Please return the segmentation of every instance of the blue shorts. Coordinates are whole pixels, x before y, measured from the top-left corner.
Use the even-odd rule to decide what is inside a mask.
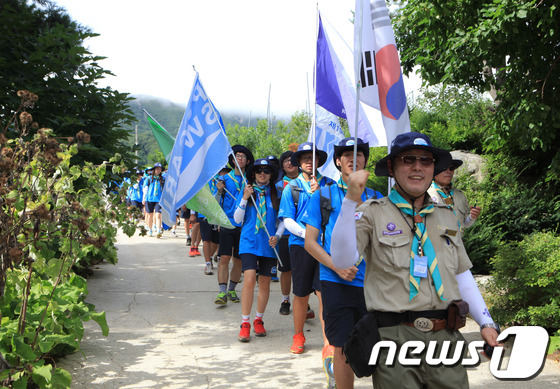
[[[258,274],[261,276],[270,277],[273,277],[272,268],[276,266],[277,258],[271,258],[267,257],[257,256],[253,254],[243,253],[245,254],[241,254],[242,267],[242,271],[251,270],[258,270]]]
[[[159,204],[158,202],[152,202],[146,201],[145,205],[147,214],[148,213],[152,213],[157,212],[156,208],[160,205]],[[159,211],[161,214],[161,207],[159,207]]]
[[[130,203],[131,206],[134,207],[139,208],[137,209],[141,210],[143,209],[143,205],[141,201],[139,201],[131,200]]]
[[[335,282],[327,281],[321,281],[323,310],[323,316],[325,323],[325,333],[330,344],[336,347],[342,347],[350,334],[354,326],[367,312],[364,295],[362,287],[352,286]]]
[[[319,262],[313,257],[301,246],[295,245],[290,245],[290,252],[292,272],[293,290],[294,295],[301,297],[305,297],[315,291],[321,291],[321,286],[319,278]]]
[[[289,235],[284,235],[286,236],[282,236],[278,244],[278,253],[280,258],[282,262],[282,266],[278,265],[278,270],[282,272],[286,272],[291,271],[291,264],[289,248]]]
[[[206,218],[199,218],[198,221],[200,226],[201,240],[204,242],[209,241],[218,244],[219,242],[219,234],[218,227],[214,225],[209,224]]]
[[[220,244],[219,249],[218,256],[232,256],[235,258],[239,258],[239,247],[240,241],[241,227],[235,227],[234,229],[220,228],[219,239]]]

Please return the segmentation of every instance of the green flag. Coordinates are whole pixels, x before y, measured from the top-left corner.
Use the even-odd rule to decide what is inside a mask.
[[[169,161],[175,140],[146,110],[143,110],[146,115],[146,119],[160,149],[164,155],[167,162]]]
[[[193,198],[186,203],[187,208],[205,216],[210,224],[232,229],[234,228],[229,219],[212,194],[207,183]],[[146,110],[143,110],[146,115],[146,119],[158,144],[168,163],[174,146],[175,140]]]

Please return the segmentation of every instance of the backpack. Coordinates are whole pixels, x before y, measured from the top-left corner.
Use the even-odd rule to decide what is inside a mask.
[[[336,184],[336,182],[330,182],[325,186],[320,188],[320,200],[321,222],[322,238],[322,242],[323,248],[325,243],[325,234],[326,226],[329,221],[330,215],[333,209],[332,205],[331,192],[331,185]],[[366,202],[369,198],[367,188],[365,188],[366,198]],[[373,195],[376,200],[377,198],[377,192],[373,191]],[[328,190],[328,198],[326,193]]]

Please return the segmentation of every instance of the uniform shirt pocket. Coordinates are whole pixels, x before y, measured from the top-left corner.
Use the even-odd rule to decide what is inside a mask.
[[[444,233],[440,235],[441,240],[442,254],[437,254],[438,263],[442,263],[455,275],[458,265],[458,247],[462,244],[459,230],[456,234]]]
[[[383,236],[379,236],[378,239],[380,243],[379,247],[380,251],[379,256],[381,260],[380,262],[384,269],[389,270],[397,270],[408,269],[410,268],[411,246],[411,236],[402,234],[404,235]]]

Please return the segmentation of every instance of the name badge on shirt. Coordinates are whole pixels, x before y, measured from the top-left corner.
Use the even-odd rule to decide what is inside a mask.
[[[425,256],[421,256],[415,255],[414,259],[414,263],[413,276],[415,277],[426,278],[428,273],[428,258]]]

